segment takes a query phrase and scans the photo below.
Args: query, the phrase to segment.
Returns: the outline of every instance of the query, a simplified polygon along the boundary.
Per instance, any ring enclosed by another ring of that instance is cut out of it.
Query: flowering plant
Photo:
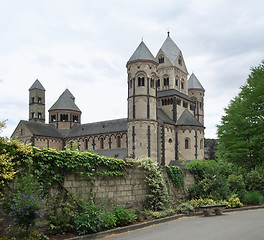
[[[28,173],[24,173],[21,177],[16,179],[14,190],[11,197],[11,204],[9,210],[9,214],[13,219],[14,223],[19,227],[26,229],[24,230],[29,230],[35,223],[38,217],[43,217],[42,209],[43,207],[43,200],[41,196],[42,192],[42,189],[40,185],[34,178],[32,174]]]

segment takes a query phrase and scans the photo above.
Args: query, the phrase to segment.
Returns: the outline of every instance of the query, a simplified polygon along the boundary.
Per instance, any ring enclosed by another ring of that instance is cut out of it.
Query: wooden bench
[[[226,209],[227,204],[220,204],[216,205],[212,205],[200,206],[200,209],[204,210],[203,211],[204,216],[211,216],[214,212],[215,214],[216,215],[221,215],[224,209],[225,207]]]

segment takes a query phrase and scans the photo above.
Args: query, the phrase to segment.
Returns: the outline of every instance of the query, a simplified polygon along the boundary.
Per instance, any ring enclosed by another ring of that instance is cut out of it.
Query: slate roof
[[[157,92],[157,96],[158,98],[161,97],[174,96],[175,95],[187,100],[193,102],[193,101],[190,97],[183,93],[182,93],[175,89],[169,89],[167,90],[159,91]]]
[[[197,89],[205,91],[205,90],[197,78],[193,72],[188,81],[188,89]]]
[[[128,61],[127,64],[131,62],[138,61],[138,60],[143,61],[151,61],[155,63],[158,63],[154,56],[152,54],[143,41],[142,41],[137,48],[133,54]]]
[[[95,150],[96,153],[102,156],[106,156],[106,157],[118,159],[123,159],[127,157],[128,153],[127,148],[119,148],[115,149],[99,149]]]
[[[36,79],[32,86],[28,89],[30,90],[37,89],[44,90],[45,92],[45,89],[42,85],[38,79]]]
[[[186,109],[185,109],[179,118],[176,123],[176,125],[181,126],[196,126],[203,127],[203,126],[190,112]]]
[[[181,50],[179,48],[170,37],[169,35],[164,42],[161,48],[161,49],[165,55],[173,65],[175,65],[174,64],[178,57],[181,52]]]
[[[161,108],[157,108],[157,115],[158,119],[159,119],[166,123],[175,125],[175,123]]]
[[[55,125],[51,124],[47,124],[38,122],[26,121],[22,120],[21,123],[25,125],[30,131],[33,135],[42,136],[52,137],[61,138],[62,136],[59,131],[60,130],[56,129]]]
[[[72,93],[67,89],[61,94],[61,96],[59,98],[53,105],[49,110],[49,111],[52,110],[73,110],[81,112],[81,111],[77,106],[74,101],[75,99]]]
[[[97,134],[101,134],[118,132],[127,131],[127,118],[122,118],[124,119],[119,119],[106,121],[90,123],[86,124],[77,125],[73,126],[71,130],[67,136],[65,136],[69,138],[72,137],[85,136]]]

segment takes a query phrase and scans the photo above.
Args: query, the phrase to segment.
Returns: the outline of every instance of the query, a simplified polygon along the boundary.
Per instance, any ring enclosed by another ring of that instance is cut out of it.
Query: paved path
[[[225,213],[219,216],[203,217],[189,217],[183,218],[169,222],[151,226],[141,229],[106,237],[103,239],[110,240],[173,240],[244,240],[264,240],[264,209],[257,210],[252,210],[239,212]]]

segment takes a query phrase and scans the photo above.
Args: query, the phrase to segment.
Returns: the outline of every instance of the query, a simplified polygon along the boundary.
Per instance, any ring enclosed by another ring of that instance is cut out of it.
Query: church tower
[[[40,122],[45,123],[45,90],[44,88],[38,79],[37,79],[29,89],[29,121]]]
[[[205,90],[193,72],[188,81],[188,94],[191,99],[195,102],[195,106],[194,115],[197,120],[203,125],[204,125],[204,96]]]
[[[157,131],[158,127],[156,105],[156,88],[155,84],[157,79],[157,74],[156,74],[158,63],[143,41],[142,41],[126,64],[128,76],[128,119],[127,123],[128,135],[128,156],[133,157],[138,159],[146,157],[150,157],[153,161],[157,161]]]
[[[78,125],[81,124],[81,116],[82,112],[81,111],[75,103],[75,98],[71,92],[67,89],[61,94],[59,98],[52,106],[49,110],[49,123],[55,125],[57,129],[71,129],[74,125]]]

